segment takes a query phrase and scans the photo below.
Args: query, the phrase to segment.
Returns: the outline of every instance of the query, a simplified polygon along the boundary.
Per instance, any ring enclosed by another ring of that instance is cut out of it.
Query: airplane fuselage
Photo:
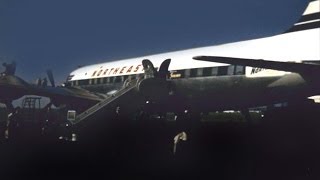
[[[320,57],[319,48],[320,50],[320,27],[306,30],[288,33],[270,37],[233,43],[222,45],[200,48],[148,56],[93,65],[80,68],[72,72],[68,78],[68,82],[73,86],[79,86],[91,91],[97,91],[103,93],[107,93],[121,88],[125,80],[130,79],[134,79],[142,77],[144,72],[141,62],[144,59],[149,59],[157,69],[163,60],[168,59],[172,59],[169,68],[170,73],[168,79],[171,94],[168,98],[173,98],[178,102],[169,101],[175,106],[186,104],[191,104],[202,109],[232,109],[244,107],[250,107],[288,101],[318,94],[320,89],[314,88],[318,82],[314,81],[310,82],[305,80],[300,74],[296,73],[260,68],[252,67],[200,61],[193,60],[192,57],[199,55],[209,55],[248,58],[279,60],[285,62],[301,62],[307,60],[310,62],[319,63]]]
[[[90,65],[79,68],[70,73],[67,79],[66,87],[34,87],[24,83],[12,84],[13,81],[4,78],[0,79],[0,88],[6,90],[0,95],[0,100],[4,98],[11,100],[28,93],[50,97],[57,102],[68,103],[72,106],[79,105],[78,100],[89,101],[96,104],[120,89],[129,81],[136,79],[140,80],[147,74],[142,63],[144,59],[149,59],[157,70],[165,59],[171,59],[165,84],[161,81],[149,81],[149,88],[144,87],[150,91],[154,91],[153,95],[157,96],[157,88],[167,91],[167,97],[158,96],[158,99],[167,100],[165,107],[169,108],[190,105],[202,109],[238,109],[289,101],[299,99],[303,99],[320,93],[319,71],[320,57],[320,5],[319,0],[312,0],[309,4],[301,19],[290,29],[284,33],[274,36],[257,39],[212,46],[146,56]],[[261,60],[255,62],[267,63],[262,60],[269,60],[268,63],[279,62],[272,69],[261,66],[252,67],[247,64],[243,65],[233,63],[235,58],[246,60]],[[304,64],[303,66],[314,67],[311,72],[307,72],[308,68],[296,71],[286,67],[293,65],[292,62]],[[209,61],[199,61],[194,57],[206,57],[224,57],[224,61],[219,61],[213,58]],[[22,88],[27,89],[18,93],[11,93]],[[11,98],[6,94],[12,94]]]

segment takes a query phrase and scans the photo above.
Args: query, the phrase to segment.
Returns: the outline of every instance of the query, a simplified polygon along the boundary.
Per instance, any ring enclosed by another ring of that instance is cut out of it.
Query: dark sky
[[[15,0],[0,0],[0,62],[9,62],[13,60],[17,62],[17,75],[29,81],[33,81],[38,77],[45,77],[45,69],[52,68],[57,82],[62,82],[70,71],[74,70],[79,65],[86,65],[106,61],[188,48],[205,46],[271,35],[282,32],[290,27],[301,15],[308,0],[183,0],[94,0],[31,0],[27,1]]]

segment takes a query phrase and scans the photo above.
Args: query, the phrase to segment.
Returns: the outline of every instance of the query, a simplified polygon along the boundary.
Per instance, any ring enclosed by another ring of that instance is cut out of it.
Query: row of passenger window
[[[76,81],[71,81],[71,85],[74,86],[81,86],[88,85],[103,84],[116,83],[123,82],[128,79],[132,80],[135,79],[139,78],[140,76],[144,76],[141,74],[137,74],[139,75],[128,75],[120,76],[108,77],[102,78],[88,79]]]
[[[243,75],[245,74],[245,70],[244,66],[232,65],[228,66],[215,67],[199,68],[181,70],[178,70],[174,72],[171,73],[170,78],[175,79],[173,78],[178,78],[199,77],[215,76],[234,75]],[[116,83],[123,82],[128,79],[132,80],[140,77],[144,75],[142,74],[138,74],[136,75],[128,75],[111,77],[101,78],[90,79],[74,81],[71,81],[71,85],[74,86],[79,86],[90,85],[101,84]]]
[[[215,76],[234,75],[243,75],[245,74],[245,70],[244,66],[232,65],[228,66],[212,67],[202,68],[198,68],[182,70],[178,70],[174,73],[176,74],[180,74],[180,78],[197,77]]]

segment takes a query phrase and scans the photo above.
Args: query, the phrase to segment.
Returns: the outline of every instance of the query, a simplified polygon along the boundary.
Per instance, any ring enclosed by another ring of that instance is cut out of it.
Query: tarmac
[[[141,123],[122,119],[120,123],[115,121],[106,123],[106,117],[97,120],[96,124],[89,127],[85,133],[78,135],[78,141],[53,140],[46,137],[34,139],[24,139],[17,141],[8,140],[0,145],[0,174],[7,179],[34,178],[91,178],[95,177],[113,179],[135,178],[144,179],[243,179],[320,179],[320,118],[320,108],[297,108],[297,107],[270,111],[260,121],[250,124],[243,122],[200,122],[193,125],[193,129],[187,133],[188,137],[187,141],[181,141],[177,146],[177,153],[173,154],[173,140],[178,131],[173,122],[151,120]]]

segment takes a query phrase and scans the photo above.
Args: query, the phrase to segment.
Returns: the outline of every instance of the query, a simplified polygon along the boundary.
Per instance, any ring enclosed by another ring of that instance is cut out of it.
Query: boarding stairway
[[[137,91],[135,91],[138,80],[132,80],[132,81],[124,83],[124,84],[123,88],[108,97],[104,100],[94,105],[80,114],[74,119],[76,120],[71,121],[72,125],[76,125],[81,123],[82,122],[91,118],[98,112],[108,108],[109,107],[113,104],[117,103],[118,100],[122,97],[126,95],[137,95]]]
[[[27,98],[23,99],[22,104],[21,117],[21,121],[28,122],[35,122],[40,120],[39,118],[40,114],[41,104],[40,106],[41,97],[35,97],[31,96],[29,97],[25,97]]]
[[[146,59],[141,61],[144,68],[145,73],[143,78],[136,79],[131,81],[127,80],[125,81],[123,86],[120,90],[108,97],[102,101],[91,107],[80,114],[73,120],[71,122],[73,126],[78,125],[83,123],[81,122],[90,122],[90,119],[94,119],[99,116],[107,117],[107,113],[114,113],[118,107],[124,108],[125,110],[121,112],[127,113],[134,112],[137,108],[143,101],[140,95],[142,95],[146,98],[154,100],[159,100],[168,95],[168,83],[166,78],[168,73],[168,68],[171,61],[169,58],[163,61],[159,69],[159,72],[155,69],[151,61]]]

